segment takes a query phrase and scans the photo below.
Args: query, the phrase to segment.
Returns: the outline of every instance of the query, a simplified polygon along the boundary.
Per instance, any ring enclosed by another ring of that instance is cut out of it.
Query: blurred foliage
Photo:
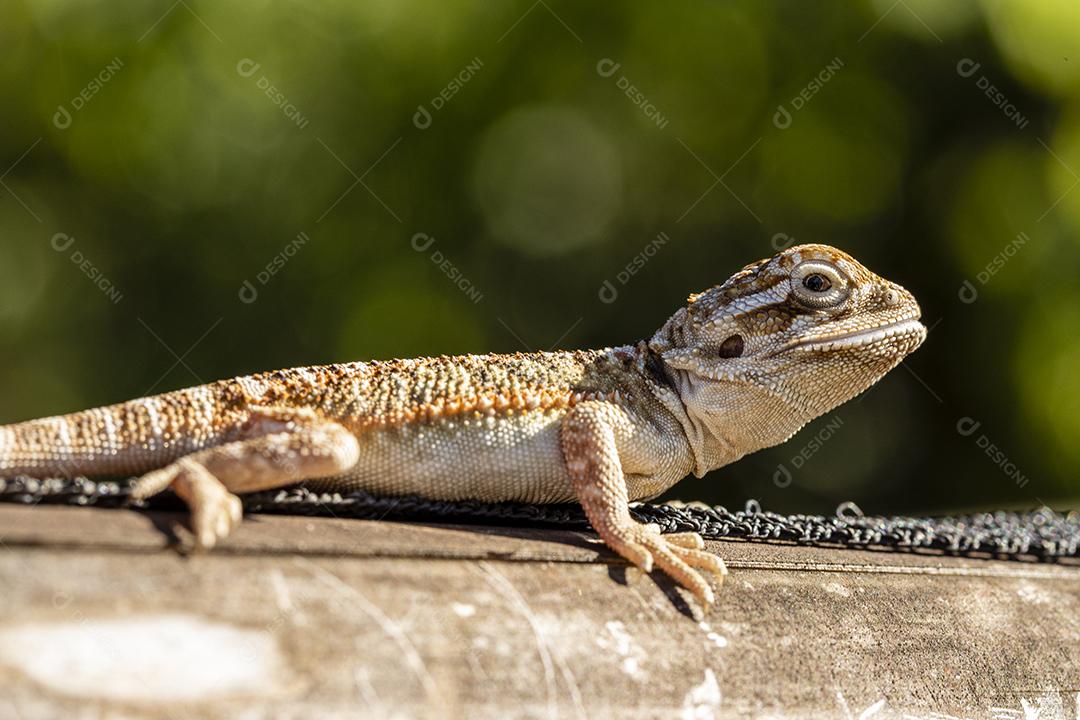
[[[371,2],[367,3],[0,1],[0,173],[0,422],[47,415],[256,370],[350,359],[621,344],[648,336],[686,297],[790,241],[835,243],[917,294],[932,332],[925,346],[869,393],[814,423],[788,443],[676,488],[674,495],[737,505],[750,496],[777,510],[827,512],[848,498],[877,513],[1065,502],[1080,496],[1080,247],[1080,5],[1073,0],[993,0],[646,4]],[[619,292],[613,304],[598,298],[605,280]],[[963,417],[981,423],[969,436],[956,431]]]

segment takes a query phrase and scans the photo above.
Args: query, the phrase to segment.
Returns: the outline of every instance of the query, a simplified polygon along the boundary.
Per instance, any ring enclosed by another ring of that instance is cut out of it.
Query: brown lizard
[[[598,350],[426,358],[304,367],[235,378],[99,408],[0,427],[0,475],[54,476],[140,474],[134,493],[145,498],[169,487],[190,506],[197,543],[207,548],[228,534],[241,517],[239,494],[304,482],[314,490],[359,490],[388,495],[415,494],[437,500],[580,502],[597,533],[609,547],[646,572],[657,565],[708,605],[715,596],[701,569],[722,579],[727,569],[695,533],[660,534],[656,526],[636,523],[628,512],[629,501],[655,497],[689,474],[700,476],[759,449],[785,441],[805,423],[869,388],[926,337],[917,302],[907,290],[874,274],[844,252],[822,245],[801,245],[747,266],[720,285],[692,297],[650,339],[633,345]]]

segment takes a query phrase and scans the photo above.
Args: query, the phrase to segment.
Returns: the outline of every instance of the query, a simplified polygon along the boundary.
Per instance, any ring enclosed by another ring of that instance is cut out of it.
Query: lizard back
[[[304,408],[346,427],[361,443],[361,461],[347,475],[311,484],[341,487],[342,483],[375,492],[398,494],[416,491],[445,499],[475,497],[477,488],[489,487],[493,476],[513,477],[514,486],[506,488],[506,497],[565,501],[573,498],[559,458],[557,420],[578,402],[600,399],[651,400],[638,355],[631,346],[604,350],[451,356],[297,367],[240,377],[77,412],[0,426],[0,473],[48,476],[135,474],[162,467],[187,454],[242,438],[253,407]]]

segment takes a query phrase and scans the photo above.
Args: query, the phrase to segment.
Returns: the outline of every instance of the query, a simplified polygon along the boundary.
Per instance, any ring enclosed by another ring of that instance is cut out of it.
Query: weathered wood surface
[[[1077,718],[1080,711],[1080,568],[896,553],[712,542],[733,570],[716,609],[702,621],[679,589],[626,567],[583,533],[265,516],[250,518],[218,552],[187,557],[168,547],[174,536],[184,537],[179,516],[109,510],[0,506],[0,718],[464,717],[623,718],[680,717]]]

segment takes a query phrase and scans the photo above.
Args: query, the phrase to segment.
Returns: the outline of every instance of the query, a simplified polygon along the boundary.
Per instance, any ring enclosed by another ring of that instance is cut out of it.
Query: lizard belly
[[[437,500],[515,501],[540,503],[567,502],[576,500],[563,460],[559,436],[561,411],[542,411],[499,417],[456,417],[435,421],[363,431],[358,436],[361,458],[346,475],[308,482],[313,489],[333,490],[356,489],[380,495],[418,495]]]

